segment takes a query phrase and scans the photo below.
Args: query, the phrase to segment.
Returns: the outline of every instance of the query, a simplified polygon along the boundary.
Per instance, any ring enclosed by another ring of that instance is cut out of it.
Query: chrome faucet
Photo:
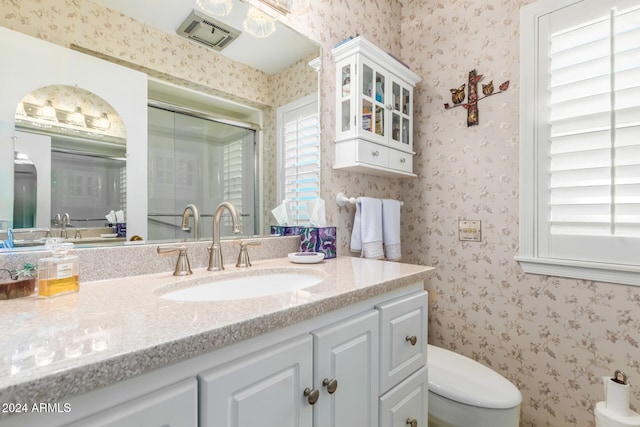
[[[64,214],[60,223],[61,229],[60,237],[67,239],[67,232],[66,228],[71,222],[69,213],[64,213]],[[57,213],[56,218],[58,218],[59,214],[58,215]]]
[[[193,204],[188,204],[183,211],[181,229],[184,231],[189,231],[191,230],[188,225],[189,216],[192,214],[194,218],[193,238],[195,242],[200,239],[200,216],[198,208]]]
[[[241,231],[239,215],[234,205],[229,202],[222,202],[216,209],[213,220],[213,237],[212,246],[208,249],[210,254],[208,271],[217,271],[224,270],[222,255],[220,244],[220,221],[225,208],[230,212],[233,225],[233,233],[238,235]]]

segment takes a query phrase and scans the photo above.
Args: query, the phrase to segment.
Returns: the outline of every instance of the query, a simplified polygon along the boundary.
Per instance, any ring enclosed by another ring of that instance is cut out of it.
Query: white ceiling
[[[300,34],[276,21],[276,30],[271,36],[261,39],[248,34],[243,27],[243,23],[251,6],[241,0],[233,0],[233,7],[230,15],[223,17],[212,17],[233,27],[241,32],[240,36],[227,47],[218,53],[212,50],[212,54],[219,53],[237,61],[271,74],[276,73],[297,61],[319,50],[319,46]],[[135,19],[153,26],[169,34],[176,34],[176,30],[194,9],[207,13],[199,8],[195,0],[93,0],[94,2],[122,13]]]

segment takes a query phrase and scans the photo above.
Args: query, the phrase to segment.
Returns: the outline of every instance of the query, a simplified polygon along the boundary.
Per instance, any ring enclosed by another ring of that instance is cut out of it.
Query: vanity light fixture
[[[275,30],[275,24],[273,19],[256,8],[250,8],[247,19],[244,22],[244,29],[250,34],[259,38],[265,38],[272,34]]]
[[[64,133],[72,132],[74,133],[83,132],[94,137],[101,137],[106,136],[105,132],[109,130],[111,126],[111,122],[106,112],[101,113],[100,117],[83,114],[81,107],[76,107],[74,111],[67,111],[53,107],[52,101],[48,100],[44,105],[40,105],[24,101],[21,102],[16,112],[16,123],[22,126],[31,127],[54,129]]]
[[[225,16],[229,15],[232,9],[233,5],[232,0],[197,0],[197,4],[199,8],[208,13],[215,16]]]

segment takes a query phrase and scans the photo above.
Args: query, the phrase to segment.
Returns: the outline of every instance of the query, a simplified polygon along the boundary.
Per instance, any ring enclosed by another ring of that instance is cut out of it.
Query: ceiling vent
[[[224,23],[203,14],[194,10],[191,13],[178,29],[177,34],[207,46],[215,50],[220,51],[226,47],[242,33]]]

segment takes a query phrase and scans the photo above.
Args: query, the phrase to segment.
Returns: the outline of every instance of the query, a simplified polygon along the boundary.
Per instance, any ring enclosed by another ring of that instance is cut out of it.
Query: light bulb
[[[83,113],[82,112],[80,107],[77,107],[73,113],[69,114],[67,119],[69,123],[74,125],[83,127],[86,126],[85,117]]]
[[[225,16],[229,15],[232,9],[233,5],[231,0],[197,0],[198,7],[204,11],[212,15],[219,16]]]
[[[249,33],[258,38],[265,38],[272,34],[275,30],[275,24],[272,18],[257,9],[253,8],[248,12],[248,16],[244,23],[244,29]]]

